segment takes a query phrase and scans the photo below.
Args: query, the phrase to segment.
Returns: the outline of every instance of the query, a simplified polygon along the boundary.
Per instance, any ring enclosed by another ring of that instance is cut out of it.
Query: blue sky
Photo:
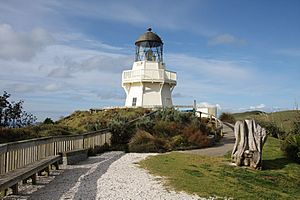
[[[134,60],[134,41],[150,26],[164,40],[164,60],[169,70],[177,71],[178,83],[173,92],[173,104],[192,104],[194,99],[201,103],[218,105],[221,111],[236,112],[257,109],[268,111],[287,109],[293,109],[300,100],[300,1],[295,0],[267,1],[230,0],[160,1],[128,1],[122,0],[102,1],[18,0],[3,1],[0,4],[0,90],[10,92],[14,100],[23,99],[26,110],[36,115],[41,120],[48,116],[57,119],[74,111],[109,106],[123,106],[125,101],[125,93],[121,86],[121,74],[123,70],[131,68]]]

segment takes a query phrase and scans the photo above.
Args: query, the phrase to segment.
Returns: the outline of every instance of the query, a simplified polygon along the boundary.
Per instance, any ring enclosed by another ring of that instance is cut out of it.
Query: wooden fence
[[[111,133],[106,129],[98,131],[91,132],[80,135],[60,136],[40,138],[27,140],[8,143],[4,144],[0,144],[0,174],[3,174],[14,169],[21,168],[26,165],[32,163],[48,156],[57,155],[61,152],[72,150],[93,148],[96,146],[101,146],[105,143],[110,144]]]
[[[48,156],[57,155],[62,152],[71,150],[82,149],[94,148],[96,146],[101,146],[105,143],[111,144],[110,143],[111,134],[108,129],[105,129],[97,131],[91,132],[79,135],[61,136],[49,137],[33,139],[2,144],[0,144],[0,174],[3,174],[14,169],[21,168],[28,164],[35,162]],[[201,113],[209,115],[210,121],[215,120],[216,131],[222,131],[223,125],[221,121],[211,114],[197,111],[196,112],[200,113],[200,119],[201,117]],[[155,110],[143,116],[142,116],[128,122],[126,123],[133,123],[144,118],[154,114],[159,110]]]

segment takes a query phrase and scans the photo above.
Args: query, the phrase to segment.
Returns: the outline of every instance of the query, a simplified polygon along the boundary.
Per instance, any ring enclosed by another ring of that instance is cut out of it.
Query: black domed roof
[[[138,45],[136,44],[142,42],[147,41],[156,42],[162,44],[163,44],[162,40],[161,39],[157,34],[153,33],[151,28],[148,28],[147,31],[148,32],[146,32],[139,37],[135,42],[135,45]]]

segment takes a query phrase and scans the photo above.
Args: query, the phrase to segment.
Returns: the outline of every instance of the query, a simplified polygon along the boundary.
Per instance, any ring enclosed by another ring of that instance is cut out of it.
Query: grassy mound
[[[45,120],[45,123],[35,126],[18,129],[10,129],[0,130],[0,142],[7,142],[25,139],[41,137],[58,135],[81,134],[86,132],[107,129],[112,133],[111,141],[112,149],[136,152],[163,152],[178,149],[194,148],[210,146],[214,143],[214,137],[207,137],[211,134],[214,134],[214,124],[208,120],[200,120],[191,113],[183,113],[174,109],[165,109],[153,112],[153,110],[141,108],[128,108],[124,109],[116,109],[104,110],[92,113],[87,111],[77,111],[70,115],[54,123],[49,120]]]
[[[208,157],[189,154],[178,153],[164,154],[150,157],[140,162],[141,166],[149,170],[152,174],[166,177],[166,185],[170,187],[174,188],[178,191],[184,191],[197,194],[201,197],[207,197],[216,196],[222,198],[245,199],[298,199],[300,195],[300,165],[291,162],[285,158],[280,150],[280,140],[269,137],[265,145],[263,155],[263,170],[259,171],[245,168],[236,167],[229,165],[230,161],[228,157]]]
[[[286,132],[288,132],[292,131],[293,127],[294,120],[299,116],[299,111],[293,110],[290,110],[286,111],[282,111],[270,113],[266,113],[261,111],[253,111],[241,113],[234,113],[233,115],[236,120],[253,119],[254,119],[259,122],[272,123],[274,124],[282,130]]]

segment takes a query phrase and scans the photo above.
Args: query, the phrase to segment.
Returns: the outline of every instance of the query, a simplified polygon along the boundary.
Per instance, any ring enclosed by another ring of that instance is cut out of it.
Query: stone
[[[246,120],[242,121],[237,121],[234,128],[234,132],[236,140],[232,153],[232,161],[238,166],[249,166],[255,169],[261,169],[262,153],[263,146],[267,138],[267,134],[265,129],[263,128],[253,120]]]

